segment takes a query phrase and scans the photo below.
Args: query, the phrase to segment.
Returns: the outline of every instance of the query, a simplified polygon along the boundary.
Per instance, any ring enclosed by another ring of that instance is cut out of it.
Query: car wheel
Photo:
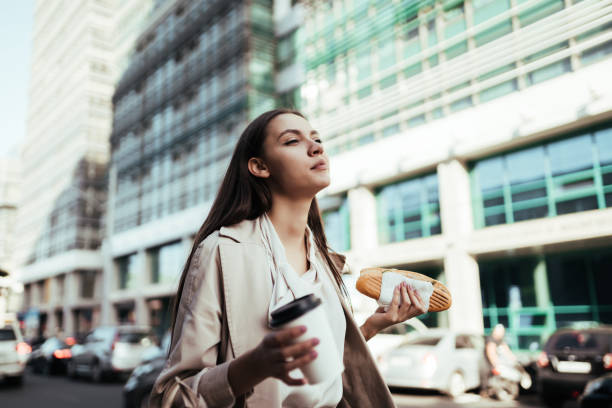
[[[100,362],[95,362],[91,368],[91,375],[92,381],[98,383],[102,381],[103,375],[102,369],[99,363]]]
[[[70,378],[76,378],[77,376],[76,368],[76,364],[74,361],[70,360],[67,364],[67,376]]]
[[[452,397],[456,397],[465,394],[466,388],[464,377],[461,372],[455,371],[450,377],[448,387],[448,392],[447,390],[448,395]]]

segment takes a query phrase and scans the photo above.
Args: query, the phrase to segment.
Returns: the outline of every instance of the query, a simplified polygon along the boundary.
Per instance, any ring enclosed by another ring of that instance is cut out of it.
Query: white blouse
[[[309,269],[300,277],[287,262],[284,248],[269,218],[265,214],[259,219],[262,230],[262,237],[269,252],[272,278],[274,283],[273,295],[271,300],[270,311],[303,295],[313,293],[322,300],[322,305],[332,330],[339,356],[343,356],[346,327],[345,315],[328,268],[324,260],[318,255],[312,232],[307,226],[307,259],[310,265]],[[282,397],[282,406],[289,408],[303,408],[336,407],[341,400],[343,391],[341,372],[337,377],[322,383],[310,385],[290,386],[279,380]],[[296,368],[289,375],[294,378],[303,378],[302,372]]]

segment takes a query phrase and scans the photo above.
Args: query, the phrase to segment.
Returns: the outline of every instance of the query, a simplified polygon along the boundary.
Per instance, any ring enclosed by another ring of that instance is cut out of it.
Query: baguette
[[[452,303],[452,299],[450,291],[440,282],[425,275],[416,272],[387,268],[378,268],[374,267],[361,270],[360,275],[356,283],[356,289],[363,294],[376,300],[379,300],[383,273],[388,272],[395,272],[403,275],[408,278],[430,282],[433,286],[434,290],[429,303],[429,312],[437,312],[449,309]]]

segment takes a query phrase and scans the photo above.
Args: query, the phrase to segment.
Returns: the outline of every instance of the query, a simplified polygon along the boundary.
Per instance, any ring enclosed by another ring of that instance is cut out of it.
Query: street
[[[18,387],[0,383],[0,408],[32,408],[36,407],[55,408],[75,408],[87,405],[87,408],[113,408],[122,406],[122,392],[123,382],[108,382],[100,384],[96,384],[84,379],[76,380],[71,380],[63,376],[53,376],[49,377],[28,373],[23,386]],[[436,407],[441,408],[456,408],[463,407],[486,408],[538,408],[543,407],[536,395],[522,396],[518,402],[503,403],[487,399],[482,399],[477,395],[472,393],[453,399],[437,394],[393,389],[393,395],[398,408]],[[577,408],[577,404],[573,401],[565,404],[564,408]]]

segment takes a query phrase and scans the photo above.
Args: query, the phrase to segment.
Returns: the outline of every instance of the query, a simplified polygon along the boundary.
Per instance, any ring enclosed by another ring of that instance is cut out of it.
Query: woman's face
[[[298,115],[290,114],[280,114],[270,121],[267,127],[267,134],[264,141],[261,173],[256,175],[267,178],[273,192],[298,197],[312,198],[321,190],[330,184],[329,167],[329,161],[322,144],[321,138],[317,131],[312,129],[308,121]]]

